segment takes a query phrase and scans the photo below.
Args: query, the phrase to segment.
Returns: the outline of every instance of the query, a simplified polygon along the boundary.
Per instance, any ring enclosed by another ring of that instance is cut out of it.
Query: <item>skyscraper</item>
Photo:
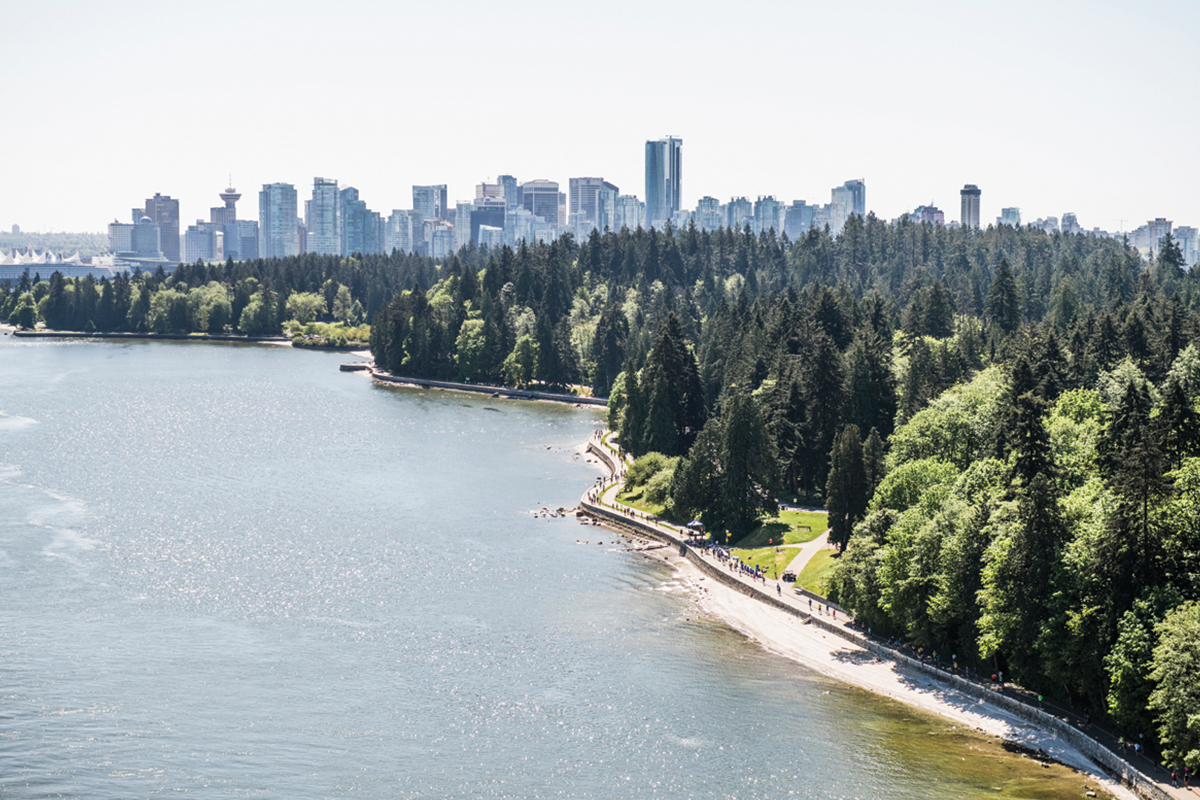
[[[1001,215],[997,220],[997,225],[1009,225],[1015,227],[1020,227],[1020,211],[1019,207],[1001,208]]]
[[[845,206],[845,213],[847,217],[851,215],[865,216],[865,182],[859,179],[847,181],[840,187],[835,187],[832,191],[832,202],[836,204],[840,203]]]
[[[961,198],[961,214],[960,218],[962,226],[976,229],[980,228],[980,201],[981,191],[976,185],[966,184],[960,192]]]
[[[512,211],[521,206],[517,179],[511,175],[499,175],[497,181],[501,187],[507,210]]]
[[[298,255],[300,250],[297,211],[297,194],[293,185],[285,183],[264,184],[259,196],[260,232],[260,253],[262,258],[279,258]]]
[[[413,209],[421,214],[423,220],[442,219],[448,219],[447,196],[447,186],[443,184],[422,186],[414,185],[412,189],[413,195]]]
[[[682,166],[682,139],[669,136],[659,140],[646,142],[645,151],[646,215],[649,226],[659,225],[671,219],[674,212],[682,209],[681,196]]]
[[[546,222],[552,225],[559,225],[559,186],[557,182],[545,180],[534,180],[522,184],[520,188],[523,207],[534,215],[539,216]]]
[[[587,221],[594,224],[598,223],[598,197],[600,191],[606,190],[612,193],[614,198],[619,195],[619,188],[599,177],[569,178],[569,214],[581,213]]]
[[[180,223],[179,204],[178,200],[156,193],[154,197],[146,200],[144,214],[154,222],[160,230],[162,255],[165,259],[176,262],[180,261]]]
[[[312,198],[305,206],[305,221],[307,232],[307,252],[325,255],[341,255],[341,234],[339,229],[341,200],[337,181],[316,176],[313,183]]]

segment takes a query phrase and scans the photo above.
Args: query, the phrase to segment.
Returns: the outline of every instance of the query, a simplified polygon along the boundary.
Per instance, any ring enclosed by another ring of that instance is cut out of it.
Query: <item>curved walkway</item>
[[[1189,789],[1171,787],[1169,772],[1144,755],[1124,759],[1116,732],[1089,721],[1078,711],[1042,700],[1038,695],[1015,685],[996,683],[983,676],[928,658],[912,648],[899,645],[856,626],[851,616],[825,598],[798,588],[788,593],[778,581],[756,580],[737,571],[706,548],[689,546],[690,531],[623,504],[617,499],[628,464],[610,443],[608,431],[595,431],[586,448],[601,459],[611,472],[583,494],[581,508],[601,519],[609,516],[642,534],[664,540],[676,546],[706,572],[750,595],[832,632],[882,657],[924,672],[969,695],[992,702],[1063,737],[1141,797],[1157,800],[1196,800],[1200,793],[1198,785]],[[815,543],[827,541],[827,533],[803,546],[788,568],[807,561],[822,548]]]

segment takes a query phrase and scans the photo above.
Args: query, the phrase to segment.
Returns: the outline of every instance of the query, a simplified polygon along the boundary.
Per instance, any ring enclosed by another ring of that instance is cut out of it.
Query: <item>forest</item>
[[[302,319],[370,323],[370,344],[377,366],[399,375],[563,388],[609,398],[609,423],[631,455],[659,454],[651,481],[668,512],[737,540],[784,498],[825,506],[841,556],[832,581],[834,597],[876,633],[949,654],[985,673],[1002,671],[1030,688],[1072,701],[1130,734],[1158,740],[1165,760],[1200,767],[1200,403],[1200,281],[1169,236],[1148,260],[1119,239],[1000,226],[979,230],[880,219],[852,217],[838,236],[814,229],[794,243],[769,231],[627,230],[488,251],[469,247],[439,263],[413,256],[317,257],[179,267],[173,274],[133,275],[110,282],[51,278],[0,289],[0,318],[76,330],[226,330],[268,334]]]

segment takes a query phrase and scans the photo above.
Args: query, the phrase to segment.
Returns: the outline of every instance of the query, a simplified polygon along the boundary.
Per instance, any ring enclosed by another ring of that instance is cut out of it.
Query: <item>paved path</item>
[[[985,679],[980,682],[973,673],[970,678],[992,689],[1057,717],[1080,729],[1114,753],[1121,753],[1117,732],[1096,722],[1088,725],[1079,711],[1039,700],[1037,694],[1011,684],[998,685]],[[798,590],[786,591],[781,582],[776,581],[776,597],[785,604],[807,615],[818,617],[826,624],[832,624],[851,632],[854,639],[863,637],[865,632],[853,627],[851,618],[839,608],[829,605],[825,598]],[[669,530],[676,537],[686,539],[690,533],[685,528],[667,523],[654,516],[627,506],[616,499],[622,486],[618,476],[610,476],[597,483],[598,497],[593,496],[594,489],[588,491],[589,498],[613,510],[651,525]],[[1146,756],[1133,756],[1130,751],[1124,758],[1154,782],[1167,796],[1181,800],[1197,800],[1200,796],[1200,780],[1193,779],[1191,789],[1171,787],[1169,773]],[[730,568],[705,549],[693,548],[693,552],[747,586],[769,591],[771,581],[754,580]],[[828,545],[827,532],[800,547],[800,551],[789,564],[788,570],[798,574],[813,556]],[[899,648],[900,652],[915,659],[918,655],[909,648]],[[598,437],[593,440],[599,446],[604,446]],[[884,643],[882,639],[872,636],[873,641]],[[626,465],[621,464],[618,469],[623,473]]]
[[[801,545],[798,553],[789,564],[786,571],[793,572],[798,576],[816,553],[829,547],[828,542],[828,537],[829,531],[827,530],[816,538],[811,541]]]

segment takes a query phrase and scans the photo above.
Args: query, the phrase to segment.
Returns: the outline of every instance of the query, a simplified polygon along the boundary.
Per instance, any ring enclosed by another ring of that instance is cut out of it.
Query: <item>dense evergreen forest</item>
[[[489,252],[468,248],[440,263],[410,256],[316,257],[180,268],[173,275],[140,275],[97,284],[53,278],[0,291],[0,312],[16,321],[79,329],[275,331],[289,318],[370,320],[371,347],[379,367],[402,375],[565,388],[583,384],[609,399],[609,422],[634,456],[659,452],[652,481],[670,512],[737,540],[783,496],[825,505],[842,555],[832,583],[838,599],[876,632],[947,654],[986,672],[1001,671],[1042,692],[1066,697],[1127,732],[1159,739],[1165,759],[1200,768],[1200,290],[1169,237],[1149,263],[1120,240],[1004,226],[978,230],[853,217],[837,238],[815,229],[798,241],[745,231],[624,231]]]

